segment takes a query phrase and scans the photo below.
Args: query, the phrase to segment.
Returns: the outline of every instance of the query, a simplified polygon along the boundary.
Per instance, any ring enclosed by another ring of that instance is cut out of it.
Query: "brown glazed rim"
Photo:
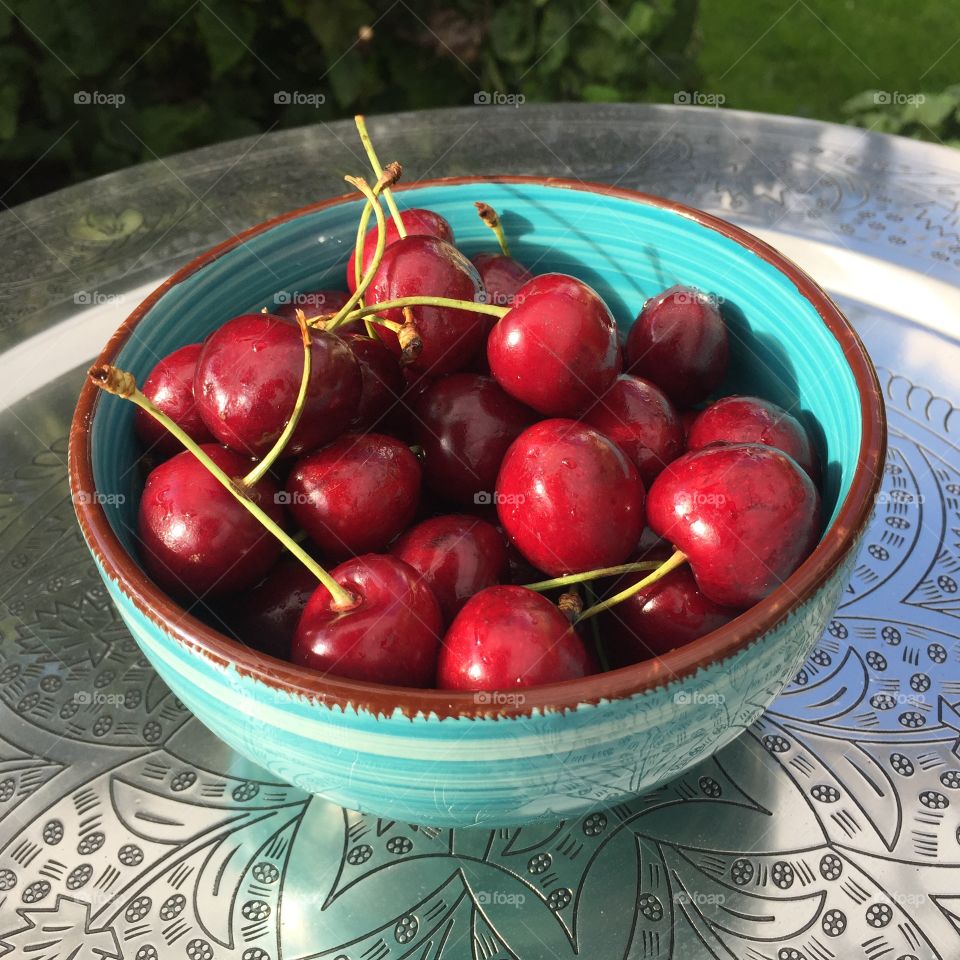
[[[622,188],[567,179],[503,175],[431,179],[395,188],[399,190],[439,186],[477,186],[488,184],[529,184],[605,195],[672,211],[729,238],[784,273],[815,308],[840,345],[855,378],[862,408],[862,443],[850,490],[834,522],[806,561],[773,593],[724,627],[650,661],[587,677],[523,690],[522,701],[499,704],[478,704],[474,693],[402,688],[353,681],[326,675],[264,655],[229,638],[190,615],[153,584],[121,545],[96,497],[73,497],[82,532],[101,566],[142,613],[180,643],[222,666],[233,665],[239,672],[285,692],[330,705],[392,715],[398,710],[408,717],[435,714],[442,717],[524,716],[536,711],[575,709],[578,705],[631,696],[689,676],[744,649],[773,628],[826,583],[845,558],[868,523],[880,482],[886,445],[886,421],[877,375],[861,340],[830,298],[807,274],[760,239],[727,222],[683,204]],[[140,321],[164,293],[222,255],[274,226],[357,198],[353,195],[332,198],[286,213],[251,228],[201,254],[158,287],[131,314],[111,338],[96,362],[111,364]],[[91,450],[91,427],[101,392],[88,381],[81,391],[70,431],[69,466],[72,493],[94,490]]]

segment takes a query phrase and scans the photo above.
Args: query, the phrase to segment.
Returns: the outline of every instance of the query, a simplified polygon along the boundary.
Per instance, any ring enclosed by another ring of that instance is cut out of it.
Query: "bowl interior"
[[[492,235],[477,217],[473,201],[484,200],[500,211],[515,256],[538,273],[555,271],[573,274],[591,284],[606,300],[622,328],[628,327],[646,298],[675,283],[693,284],[717,297],[732,331],[732,360],[725,392],[755,393],[773,400],[800,417],[813,432],[826,468],[823,486],[825,513],[831,523],[851,485],[861,446],[861,406],[856,383],[840,345],[790,278],[742,244],[679,212],[620,196],[532,183],[493,182],[480,184],[436,184],[397,192],[399,207],[431,207],[451,221],[460,248],[469,255],[495,247]],[[344,287],[345,263],[354,242],[360,201],[347,201],[295,217],[252,236],[170,288],[148,310],[118,354],[116,363],[142,380],[159,359],[179,346],[199,341],[231,316],[272,306],[278,293]],[[125,548],[136,557],[136,514],[141,480],[131,404],[105,395],[97,406],[91,437],[94,479],[110,525]]]

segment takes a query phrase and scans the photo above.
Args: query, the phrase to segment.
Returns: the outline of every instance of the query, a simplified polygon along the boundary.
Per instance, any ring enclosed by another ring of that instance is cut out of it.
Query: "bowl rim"
[[[593,193],[670,211],[730,239],[782,272],[813,307],[839,344],[854,377],[860,399],[862,435],[858,461],[849,491],[835,518],[812,553],[779,588],[725,626],[652,660],[578,679],[523,689],[494,703],[481,702],[475,692],[396,687],[333,677],[268,656],[224,635],[186,612],[147,577],[116,537],[97,496],[78,496],[83,491],[95,491],[92,463],[91,429],[101,392],[88,379],[82,388],[71,424],[68,455],[71,492],[81,531],[103,570],[143,615],[183,645],[222,667],[234,666],[239,673],[296,697],[347,710],[365,711],[378,716],[435,716],[445,719],[507,719],[539,712],[575,710],[582,705],[627,698],[684,679],[752,645],[822,587],[837,570],[868,523],[881,480],[886,447],[886,417],[877,373],[859,336],[825,291],[794,263],[753,234],[722,219],[679,202],[617,186],[580,180],[522,175],[468,175],[423,180],[394,187],[397,193],[436,187],[481,187],[488,184],[516,184]],[[358,199],[356,194],[344,194],[291,210],[246,229],[192,259],[161,284],[134,309],[105,345],[95,363],[112,363],[137,326],[165,293],[226,253],[280,224]]]

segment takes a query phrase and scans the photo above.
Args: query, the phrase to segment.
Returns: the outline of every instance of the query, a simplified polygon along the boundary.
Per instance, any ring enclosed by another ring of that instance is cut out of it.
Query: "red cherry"
[[[648,521],[653,531],[671,542],[686,555],[702,593],[718,604],[738,608],[750,607],[768,595],[796,569],[814,547],[821,532],[820,495],[807,474],[791,458],[775,448],[756,444],[719,444],[688,453],[673,461],[653,483],[647,501]]]
[[[394,422],[399,414],[399,404],[405,390],[405,386],[401,368],[396,358],[379,339],[359,334],[348,334],[342,337],[354,354],[359,364],[361,375],[361,394],[351,429],[360,432],[378,427],[381,431]]]
[[[507,571],[507,556],[504,538],[493,526],[476,517],[461,515],[446,515],[429,519],[408,530],[392,548],[391,553],[418,571],[430,587],[440,606],[445,624],[449,624],[468,598],[485,588],[501,582]]]
[[[688,437],[688,448],[694,451],[715,442],[742,443],[759,443],[777,448],[788,454],[817,482],[820,475],[819,460],[809,435],[801,422],[776,404],[757,397],[741,396],[730,396],[717,401],[699,414],[690,429]]]
[[[331,576],[356,599],[356,605],[346,610],[334,610],[328,589],[320,585],[310,598],[297,626],[292,647],[292,662],[334,675],[367,682],[409,687],[433,687],[442,626],[440,609],[432,593],[420,575],[405,563],[395,557],[369,554],[349,560],[330,571]]]
[[[181,596],[214,597],[245,589],[263,578],[280,554],[280,544],[207,470],[191,452],[184,451],[156,467],[147,477],[139,507],[138,526],[144,564],[152,578],[166,591]],[[218,466],[232,477],[242,478],[252,465],[247,459],[216,444],[206,444],[201,447]],[[282,522],[283,512],[278,503],[277,487],[266,477],[253,486],[251,497],[276,522]]]
[[[400,212],[408,236],[412,235],[437,237],[449,244],[454,244],[454,234],[449,222],[437,213],[426,209],[413,209]],[[377,244],[377,227],[373,226],[367,233],[364,239],[363,260],[361,275],[365,274],[373,260]],[[347,266],[346,277],[348,288],[352,294],[356,290],[355,269],[355,251],[352,251]],[[386,222],[385,237],[386,247],[400,239],[395,222],[389,217]]]
[[[726,371],[729,351],[726,325],[713,299],[693,287],[675,286],[647,301],[628,334],[626,351],[629,371],[655,382],[678,406],[690,406],[703,399],[719,385]]]
[[[662,578],[624,600],[606,614],[604,629],[605,647],[612,667],[624,666],[657,656],[717,629],[737,616],[739,611],[717,604],[706,597],[698,588],[692,572],[685,566],[672,571]],[[647,573],[636,573],[623,578],[612,588],[611,593],[618,592],[645,577]]]
[[[503,389],[522,402],[547,416],[577,416],[591,406],[611,385],[621,371],[621,357],[614,320],[605,303],[589,286],[574,278],[559,274],[547,274],[532,279],[516,294],[516,305],[495,324],[486,344],[491,373]]]
[[[564,615],[546,597],[520,587],[505,585],[489,587],[471,598],[456,617],[444,638],[437,671],[437,685],[442,689],[491,690],[508,690],[584,677],[596,670],[594,659]]]
[[[414,408],[414,437],[424,452],[424,479],[433,492],[445,499],[467,506],[491,500],[501,462],[510,445],[522,431],[536,421],[538,415],[509,395],[492,379],[481,375],[463,373],[450,375],[436,380],[421,393]]]
[[[196,406],[193,391],[194,377],[198,358],[202,348],[202,344],[191,344],[174,351],[159,361],[144,381],[142,391],[152,402],[191,437],[199,443],[211,442],[213,438],[203,421]],[[148,452],[163,457],[173,456],[183,450],[182,444],[140,407],[134,411],[134,424],[139,439]]]
[[[241,453],[257,458],[266,453],[280,434],[292,412],[301,383],[303,364],[303,345],[297,325],[267,314],[245,314],[228,321],[206,340],[198,362],[194,390],[203,421],[218,440]],[[361,373],[353,353],[339,336],[314,329],[311,333],[311,375],[302,415],[285,452],[297,456],[340,435],[355,415],[361,391]]]
[[[480,253],[470,259],[479,274],[487,294],[487,302],[500,306],[512,306],[516,295],[522,286],[533,278],[533,274],[525,267],[512,257],[499,253]]]
[[[589,411],[581,419],[615,442],[636,466],[646,488],[661,470],[684,451],[684,438],[681,423],[672,405],[664,393],[649,381],[629,375],[621,375]]]
[[[224,618],[243,643],[260,651],[280,659],[289,660],[293,636],[304,608],[318,586],[317,577],[297,559],[285,554],[277,562],[266,578],[251,590],[230,599],[229,607],[223,610]]]
[[[364,299],[370,305],[390,300],[416,296],[441,296],[461,300],[481,302],[485,295],[479,276],[471,263],[452,245],[436,237],[409,236],[388,246]],[[435,376],[460,370],[480,352],[492,318],[471,311],[424,305],[412,308],[414,321],[423,342],[421,353],[410,365],[414,371]],[[384,328],[381,335],[388,347],[399,356],[401,351],[396,335]],[[402,324],[404,317],[399,307],[382,311],[384,318]]]
[[[408,447],[395,438],[379,434],[347,434],[328,446],[301,459],[293,467],[286,483],[290,510],[296,521],[318,545],[325,556],[340,558],[384,549],[409,523],[418,509],[421,475],[418,461]]]
[[[307,318],[339,311],[349,299],[349,294],[338,290],[318,290],[304,293],[288,294],[277,294],[274,299],[281,297],[281,302],[272,311],[272,315],[293,321],[296,321],[296,310],[302,310]],[[337,333],[341,335],[345,332],[345,326],[338,328]],[[356,321],[360,326],[362,332],[362,321]]]
[[[534,424],[516,439],[503,460],[497,483],[496,494],[498,513],[507,535],[533,565],[553,576],[616,565],[625,561],[637,543],[644,528],[644,487],[633,464],[612,441],[586,425],[571,420],[553,419]]]

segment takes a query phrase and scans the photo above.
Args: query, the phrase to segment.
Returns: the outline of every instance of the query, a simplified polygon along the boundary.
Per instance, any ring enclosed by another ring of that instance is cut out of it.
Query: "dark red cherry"
[[[336,313],[349,300],[349,294],[338,290],[317,290],[303,293],[284,293],[275,295],[274,299],[277,304],[272,311],[272,315],[295,321],[297,309],[302,310],[308,319],[318,315]],[[342,326],[337,332],[342,335],[345,331]],[[362,330],[362,320],[358,322]]]
[[[644,487],[633,464],[611,440],[590,427],[571,420],[554,419],[539,422],[522,433],[509,449],[502,464],[497,483],[496,498],[498,513],[508,537],[534,566],[554,576],[621,564],[636,546],[644,527]]]
[[[629,371],[654,382],[679,406],[688,406],[697,403],[718,387],[726,371],[729,351],[727,328],[714,299],[693,287],[675,286],[647,301],[628,334],[626,351]]]
[[[295,557],[288,554],[281,557],[265,579],[250,590],[230,599],[229,609],[223,610],[223,616],[242,642],[255,649],[283,660],[289,660],[292,641],[302,612],[318,585],[317,577]]]
[[[491,690],[506,691],[583,677],[596,671],[595,660],[566,617],[544,596],[517,586],[491,586],[470,599],[456,617],[445,635],[438,665],[437,684],[441,689]]]
[[[436,380],[421,393],[414,408],[414,437],[424,452],[424,479],[433,492],[444,499],[467,506],[492,502],[498,471],[507,449],[520,433],[538,419],[537,414],[509,395],[491,378],[482,375],[462,373],[450,375]]]
[[[445,515],[426,520],[407,531],[393,547],[391,553],[407,563],[421,574],[432,590],[440,606],[445,624],[449,624],[468,598],[485,588],[503,581],[507,571],[507,556],[504,538],[496,528],[476,517],[464,515]]]
[[[198,362],[194,390],[201,416],[215,438],[238,452],[257,458],[266,453],[281,433],[292,412],[300,388],[303,366],[303,346],[299,329],[294,323],[266,314],[245,314],[228,321],[207,338]],[[311,333],[311,372],[304,410],[285,452],[296,456],[333,439],[345,430],[355,415],[361,391],[361,371],[352,351],[339,336],[314,329]]]
[[[546,416],[578,416],[591,406],[611,385],[621,371],[621,357],[614,320],[605,303],[589,286],[574,278],[559,274],[546,274],[529,281],[516,295],[516,305],[494,325],[487,342],[487,355],[492,375],[506,392]]]
[[[438,296],[481,303],[485,295],[479,276],[470,261],[452,245],[436,237],[424,236],[409,236],[392,244],[386,251],[364,300],[371,305],[389,300],[415,296]],[[469,363],[480,351],[491,323],[491,317],[470,311],[432,306],[417,306],[412,309],[415,324],[423,343],[419,356],[410,365],[414,371],[436,376],[457,371]],[[381,335],[388,347],[399,356],[400,348],[396,335],[384,328]],[[384,318],[401,324],[404,319],[401,309],[394,308],[383,311]]]
[[[649,381],[630,375],[621,375],[588,412],[581,419],[615,442],[634,463],[646,488],[664,467],[684,451],[684,438],[682,426],[673,406],[663,392]]]
[[[358,334],[346,334],[343,338],[354,354],[359,364],[361,375],[361,393],[351,430],[362,431],[378,428],[383,431],[398,418],[400,400],[406,390],[401,368],[395,355],[388,350],[381,340]]]
[[[678,416],[681,422],[683,429],[685,438],[689,436],[689,431],[692,425],[702,411],[695,408],[688,408],[679,412]]]
[[[702,593],[718,604],[738,608],[750,607],[764,598],[789,577],[816,545],[821,532],[820,495],[807,474],[788,456],[774,448],[757,444],[718,444],[684,454],[668,466],[652,484],[647,500],[648,520],[653,531],[671,542],[686,555]]]
[[[718,441],[732,443],[759,443],[775,447],[788,454],[817,482],[820,475],[819,460],[809,435],[800,421],[776,404],[757,397],[741,396],[729,396],[716,402],[700,413],[690,428],[687,447],[692,451]]]
[[[724,625],[738,615],[738,610],[720,605],[708,599],[699,589],[689,567],[685,566],[672,571],[662,578],[621,602],[607,613],[603,628],[604,645],[612,667],[624,666],[657,656],[700,637]],[[645,577],[647,573],[636,573],[623,578],[616,584],[611,593],[624,589]]]
[[[499,253],[479,253],[470,259],[479,274],[487,294],[487,302],[500,306],[512,306],[516,295],[522,286],[533,278],[533,274],[525,267],[512,257]]]
[[[454,240],[453,230],[447,220],[435,212],[425,209],[413,209],[400,212],[408,236],[413,235],[432,236],[437,237],[449,244],[453,244]],[[367,233],[364,240],[363,262],[361,276],[368,270],[373,258],[377,243],[377,228],[375,224]],[[355,272],[355,252],[352,252],[348,261],[346,279],[351,294],[356,289]],[[391,245],[400,238],[395,222],[389,216],[386,221],[386,246]]]
[[[294,518],[320,548],[324,556],[339,558],[382,550],[409,524],[417,509],[420,494],[421,472],[417,459],[407,446],[393,437],[373,433],[345,435],[326,447],[295,462],[287,481],[287,499]]]
[[[344,611],[333,610],[329,591],[321,584],[310,598],[297,626],[292,647],[292,662],[340,677],[368,682],[408,687],[433,687],[442,626],[440,610],[436,600],[421,576],[409,566],[395,557],[369,554],[349,560],[330,571],[332,578],[355,598],[356,605]]]
[[[156,467],[147,477],[139,506],[138,527],[144,564],[149,574],[164,589],[176,595],[209,598],[244,590],[263,578],[280,554],[280,543],[215,479],[192,453],[185,451]],[[201,447],[229,476],[240,479],[250,470],[250,461],[216,444],[206,444]],[[283,512],[275,485],[266,477],[253,487],[251,497],[275,522],[282,522]]]
[[[200,443],[211,442],[213,437],[203,421],[195,404],[193,388],[196,365],[202,348],[202,344],[191,344],[174,351],[159,361],[144,381],[140,390],[163,412],[187,433],[193,439]],[[183,450],[182,444],[142,409],[137,408],[134,413],[134,424],[139,439],[148,452],[163,457],[173,456]]]

